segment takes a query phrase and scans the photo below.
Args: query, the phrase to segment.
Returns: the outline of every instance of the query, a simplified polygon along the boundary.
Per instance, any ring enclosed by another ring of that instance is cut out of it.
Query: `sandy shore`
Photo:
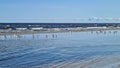
[[[77,62],[74,61],[64,62],[56,64],[47,65],[41,66],[36,66],[32,68],[120,68],[120,55],[112,55],[110,56],[104,56],[94,57],[88,60],[84,60]]]

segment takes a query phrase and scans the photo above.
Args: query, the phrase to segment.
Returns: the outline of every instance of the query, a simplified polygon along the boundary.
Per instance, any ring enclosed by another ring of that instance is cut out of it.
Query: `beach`
[[[51,33],[53,32],[47,33],[36,33],[34,35],[32,34],[27,34],[13,35],[11,38],[11,35],[6,35],[5,37],[1,35],[0,38],[1,42],[0,40],[0,67],[5,68],[5,67],[20,68],[119,68],[120,54],[120,41],[119,43],[120,31],[118,30],[105,30],[103,31],[77,31],[70,33],[72,32],[61,32]],[[47,38],[46,35],[46,34],[47,34]],[[115,32],[117,33],[114,33]]]
[[[47,67],[50,68],[120,68],[120,57],[119,59],[120,55],[110,55],[108,56],[101,56],[92,58],[88,60],[85,60],[77,62],[74,61],[61,63],[57,64],[54,64]],[[35,66],[38,67],[40,66]],[[42,67],[44,68],[44,66]],[[33,68],[34,68],[34,67],[33,66]]]
[[[0,0],[0,68],[120,68],[120,8],[119,10],[120,4],[120,0]]]

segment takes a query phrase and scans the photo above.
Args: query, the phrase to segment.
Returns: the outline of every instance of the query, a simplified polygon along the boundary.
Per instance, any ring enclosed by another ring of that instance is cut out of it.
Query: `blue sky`
[[[9,22],[17,22],[21,23],[26,22],[31,22],[48,23],[56,23],[54,22],[63,23],[79,23],[98,22],[116,22],[114,23],[120,22],[120,8],[119,10],[120,4],[120,0],[0,0],[0,22],[8,23]]]

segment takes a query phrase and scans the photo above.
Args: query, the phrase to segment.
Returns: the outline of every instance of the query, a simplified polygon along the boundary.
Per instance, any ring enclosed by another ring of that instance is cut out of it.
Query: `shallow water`
[[[86,60],[96,56],[106,56],[114,54],[120,54],[120,31],[118,30],[109,30],[105,31],[100,33],[100,32],[93,31],[95,32],[68,32],[58,33],[38,34],[18,35],[14,35],[0,36],[0,67],[2,68],[9,67],[13,68],[20,67],[29,67],[36,66],[38,65],[42,67],[42,65],[47,66],[54,64],[63,62],[76,61]]]

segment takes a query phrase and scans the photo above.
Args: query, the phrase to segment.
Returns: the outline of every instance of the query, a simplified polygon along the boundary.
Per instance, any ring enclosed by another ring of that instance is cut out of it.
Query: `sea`
[[[106,26],[107,27],[112,27],[110,26],[114,27],[118,27],[119,26],[120,28],[120,23],[0,23],[0,29],[9,28],[15,29],[18,28],[29,28],[27,29],[32,28],[40,27],[47,28],[68,28],[81,27],[102,27]]]
[[[120,55],[120,30],[105,30],[103,31],[96,31],[78,32],[69,32],[51,33],[47,33],[33,34],[15,35],[0,36],[0,68],[38,68],[52,68],[51,65],[67,62],[79,62],[84,60],[85,61],[95,57],[106,56],[110,56],[115,54]],[[60,67],[63,68],[65,67]],[[97,68],[96,66],[95,68]],[[37,66],[39,67],[36,67]]]

